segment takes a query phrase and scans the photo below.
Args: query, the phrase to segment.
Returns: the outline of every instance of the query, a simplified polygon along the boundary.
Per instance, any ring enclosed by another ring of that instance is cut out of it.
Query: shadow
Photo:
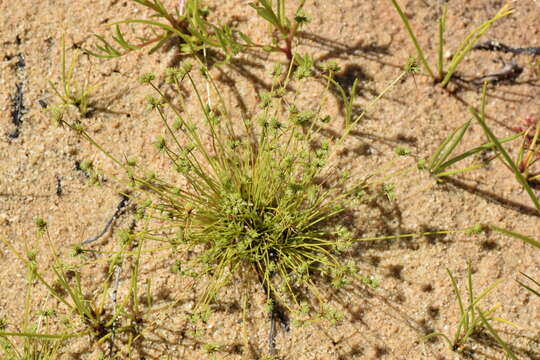
[[[358,344],[354,344],[356,345],[352,345],[350,350],[346,353],[338,356],[338,360],[348,360],[352,359],[361,358],[361,356],[365,355],[365,348]]]
[[[344,59],[348,56],[352,55],[357,56],[388,66],[401,69],[402,66],[383,61],[380,58],[381,55],[390,55],[389,50],[391,43],[380,45],[362,45],[362,40],[360,40],[352,46],[332,39],[325,38],[315,34],[301,31],[296,34],[299,39],[308,40],[314,48],[325,50],[326,54],[322,55],[315,60],[320,62],[335,58]]]
[[[494,82],[495,81],[488,82],[488,90],[490,90],[489,97],[509,102],[520,103],[526,100],[530,100],[535,99],[533,95],[520,93],[513,91],[500,89],[497,85],[517,86],[520,85],[528,85],[532,87],[540,87],[540,85],[537,85],[533,79],[525,81],[519,82],[515,80],[508,79]],[[481,92],[483,86],[482,77],[478,77],[466,78],[458,74],[454,74],[450,83],[454,85],[454,90],[449,91],[452,95],[456,95],[465,91]],[[521,99],[514,99],[509,96],[518,97]]]
[[[521,359],[540,360],[540,339],[535,337],[535,339],[514,334],[501,330],[496,330],[497,334],[501,337],[505,344],[516,357]],[[485,359],[500,359],[503,354],[507,354],[505,350],[493,336],[484,329],[480,329],[480,331],[473,334],[471,338],[474,342],[492,350],[501,355],[497,356],[487,354],[479,350],[478,347],[471,344],[466,344],[462,351],[463,357],[474,359],[480,358]],[[514,345],[519,338],[528,338],[530,346],[526,347]],[[500,334],[506,334],[506,336],[500,336]],[[508,336],[513,339],[509,341]]]
[[[356,64],[347,64],[342,71],[338,72],[334,75],[334,79],[344,90],[348,98],[351,96],[352,88],[353,85],[356,80],[360,82],[359,85],[361,86],[363,82],[368,81],[372,81],[373,79],[362,67]],[[372,90],[368,90],[371,95],[375,96],[378,94]],[[360,87],[357,89],[366,89]]]
[[[467,109],[472,108],[480,114],[479,105],[473,105],[464,98],[461,94],[467,91],[471,91],[480,94],[482,88],[482,84],[476,84],[470,79],[466,79],[458,74],[455,74],[450,82],[448,87],[443,89],[448,95],[452,97],[460,103]],[[534,99],[534,95],[527,94],[507,90],[503,90],[497,87],[497,83],[488,84],[488,97],[511,103],[519,104],[525,101],[531,101]],[[489,113],[489,109],[488,108],[485,114],[485,118],[510,131],[514,131],[514,126],[508,124],[498,119]],[[510,82],[514,85],[521,85],[526,84],[532,87],[540,87],[540,85],[534,83],[534,80],[530,80],[523,82]],[[477,103],[480,104],[480,95],[478,95]]]
[[[403,305],[399,304],[394,304],[390,299],[395,298],[396,295],[379,287],[376,291],[368,287],[360,284],[359,283],[342,290],[342,293],[336,292],[332,300],[339,304],[348,314],[352,320],[355,332],[342,340],[346,341],[356,336],[361,336],[364,340],[361,345],[356,343],[351,346],[351,350],[341,355],[341,359],[349,359],[348,355],[354,354],[360,350],[362,355],[370,347],[377,359],[392,352],[384,342],[375,335],[371,335],[372,339],[368,338],[373,331],[363,320],[364,314],[366,308],[372,308],[381,313],[399,322],[417,334],[419,338],[431,333],[432,329],[425,320],[416,320],[408,314],[414,313],[406,309],[402,309]],[[424,349],[432,354],[431,358],[436,359],[436,351],[428,347]],[[352,302],[343,299],[348,299],[351,295],[355,296],[358,301]]]
[[[404,134],[398,134],[393,137],[385,137],[355,130],[354,130],[350,132],[351,136],[370,139],[370,143],[377,142],[387,146],[393,148],[398,145],[406,144],[410,146],[417,146],[417,138],[413,136],[409,136]],[[350,151],[356,152],[359,149],[354,149]]]
[[[448,177],[444,179],[444,181],[456,187],[466,191],[470,193],[481,197],[484,199],[497,204],[507,209],[527,215],[532,216],[540,217],[540,214],[537,209],[505,198],[491,192],[479,189],[475,186],[466,183],[460,180],[453,178]]]
[[[225,65],[230,69],[245,79],[257,89],[270,90],[272,86],[261,80],[260,76],[254,74],[250,69],[264,70],[264,62],[268,60],[259,54],[252,51],[245,51],[251,58],[259,61],[249,60],[244,57],[242,58],[233,58]],[[222,76],[226,73],[223,67],[217,66],[216,65],[225,61],[225,56],[219,52],[210,48],[206,49],[206,57],[201,59],[202,62],[207,64],[209,69],[218,68]],[[187,56],[177,52],[173,58],[169,61],[168,66],[173,67],[178,66]],[[225,77],[226,82],[231,80],[227,73]]]

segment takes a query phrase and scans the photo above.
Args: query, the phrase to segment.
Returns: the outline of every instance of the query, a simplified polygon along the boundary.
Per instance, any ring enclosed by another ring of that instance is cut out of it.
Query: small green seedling
[[[450,81],[458,66],[467,54],[473,47],[483,34],[498,20],[513,13],[513,11],[508,5],[504,5],[497,13],[494,17],[479,26],[469,33],[466,38],[462,41],[447,67],[446,72],[444,69],[443,59],[445,41],[444,36],[446,25],[447,9],[445,4],[439,19],[439,37],[438,35],[439,44],[437,53],[438,57],[437,65],[438,75],[434,73],[426,58],[425,54],[416,37],[406,16],[396,0],[390,0],[400,16],[409,35],[416,48],[418,56],[425,69],[428,73],[436,82],[440,82],[442,87],[446,87]]]
[[[115,58],[150,45],[154,45],[149,52],[152,53],[162,47],[173,35],[184,36],[187,28],[187,22],[185,12],[197,11],[197,1],[187,1],[187,9],[176,9],[176,14],[169,12],[159,0],[132,0],[154,12],[152,18],[160,18],[165,19],[167,23],[154,20],[138,19],[130,19],[110,24],[115,26],[116,35],[113,35],[113,43],[109,42],[99,35],[95,35],[99,42],[95,47],[95,51],[85,50],[89,54],[101,58]],[[120,29],[120,24],[132,24],[137,23],[147,25],[162,31],[162,34],[156,34],[151,38],[142,38],[138,44],[129,44]]]
[[[539,141],[540,129],[540,117],[536,121],[532,116],[526,118],[525,121],[527,129],[519,128],[514,129],[523,133],[523,140],[516,161],[515,161],[520,171],[528,183],[532,184],[540,181],[540,171],[536,170],[533,170],[533,166],[540,160],[540,145]]]
[[[49,81],[51,87],[60,100],[60,103],[52,107],[51,111],[51,115],[56,122],[60,123],[66,108],[72,106],[76,108],[82,117],[88,117],[91,112],[91,99],[92,93],[97,89],[98,85],[89,86],[87,78],[83,83],[78,83],[74,81],[74,74],[78,61],[78,55],[71,59],[69,67],[66,62],[66,50],[64,37],[62,37],[61,42],[62,46],[61,61],[61,87],[57,88],[53,83]]]
[[[478,295],[474,294],[472,278],[472,272],[470,263],[469,262],[467,274],[467,287],[468,305],[465,304],[462,296],[457,285],[457,281],[450,271],[447,269],[458,304],[460,317],[455,331],[452,338],[442,333],[433,333],[423,337],[426,339],[436,337],[441,337],[445,339],[450,347],[454,351],[463,351],[466,345],[471,338],[487,330],[512,358],[515,359],[510,349],[500,338],[490,323],[494,321],[514,325],[507,321],[494,316],[497,306],[492,307],[486,311],[481,310],[478,303],[496,287],[502,281],[497,281],[486,288]]]
[[[151,45],[150,53],[155,52],[174,37],[180,38],[181,43],[179,48],[182,54],[206,53],[207,47],[223,51],[224,59],[216,64],[226,63],[234,56],[247,48],[255,48],[270,52],[283,52],[291,62],[294,58],[293,49],[294,38],[301,26],[309,22],[309,18],[302,11],[305,0],[301,1],[296,11],[296,15],[292,21],[285,17],[285,0],[278,0],[274,10],[272,1],[266,0],[259,0],[249,5],[256,10],[258,15],[269,23],[275,29],[271,44],[257,44],[248,35],[232,29],[227,25],[218,25],[210,23],[207,19],[208,9],[201,7],[199,0],[188,0],[181,3],[182,8],[177,8],[174,13],[167,10],[159,0],[132,0],[153,12],[152,18],[163,19],[167,22],[143,19],[129,19],[112,23],[116,30],[111,42],[99,35],[95,35],[98,41],[94,50],[85,50],[88,54],[102,58],[116,58]],[[130,44],[120,29],[121,24],[142,24],[158,30],[159,34],[155,32],[152,38],[141,38],[137,44]]]
[[[202,345],[204,353],[209,354],[214,354],[222,351],[222,345],[213,343],[206,343]]]
[[[11,341],[8,335],[0,335],[0,357],[5,360],[55,360],[59,358],[60,354],[60,350],[62,343],[61,341],[31,336],[24,336],[22,345],[19,345]],[[39,326],[31,331],[39,332],[41,328]]]
[[[275,51],[284,53],[289,61],[293,61],[293,42],[296,35],[301,26],[309,22],[309,18],[304,14],[303,9],[306,0],[301,0],[294,17],[293,21],[289,20],[285,15],[285,0],[276,0],[275,9],[273,9],[273,0],[257,0],[257,2],[249,4],[257,11],[257,14],[268,22],[276,31],[278,35],[273,38],[271,46],[263,46],[263,50],[268,51]],[[283,43],[282,47],[279,43]]]
[[[0,358],[7,360],[53,360],[58,359],[61,348],[65,342],[60,338],[54,338],[36,335],[49,332],[50,323],[49,319],[55,315],[54,310],[44,310],[37,312],[33,311],[31,301],[33,288],[28,285],[24,299],[25,306],[23,315],[17,319],[15,326],[17,331],[8,331],[10,324],[3,319],[0,319]],[[22,336],[22,342],[15,342],[10,339],[17,334],[27,334],[27,336]],[[29,282],[34,281],[30,277]]]
[[[344,105],[344,115],[343,127],[344,131],[340,139],[345,139],[371,109],[386,93],[407,76],[416,74],[418,71],[418,66],[415,58],[410,56],[404,67],[403,71],[393,80],[369,103],[365,106],[361,113],[353,117],[353,107],[359,82],[357,78],[354,80],[348,95],[344,87],[339,84],[334,78],[335,73],[341,69],[336,62],[332,60],[318,64],[318,68],[322,73],[322,78],[327,82],[327,86],[331,85],[334,86],[341,96],[342,101]]]
[[[507,167],[511,170],[519,184],[524,188],[534,205],[537,211],[540,213],[540,202],[530,185],[527,179],[522,172],[519,166],[510,156],[503,146],[501,142],[493,133],[486,123],[485,116],[485,105],[487,93],[487,82],[484,82],[482,93],[480,114],[474,109],[470,107],[470,112],[479,123],[483,129],[486,136],[495,146],[498,151],[501,155],[503,160]]]
[[[8,241],[0,237],[0,239],[26,266],[32,279],[45,286],[49,293],[65,306],[69,312],[77,315],[78,321],[78,326],[82,325],[82,329],[71,332],[56,334],[50,334],[35,332],[0,332],[0,336],[16,336],[28,338],[47,339],[56,339],[60,340],[88,335],[94,336],[96,340],[102,341],[111,336],[110,330],[115,319],[105,313],[104,306],[98,305],[93,301],[88,299],[84,293],[81,285],[79,272],[71,268],[60,260],[52,247],[51,250],[55,259],[54,264],[51,266],[56,280],[52,282],[46,280],[36,261],[36,254],[33,252],[27,252],[27,256],[23,255],[14,248]],[[51,242],[46,222],[39,217],[36,221],[36,225],[43,241],[46,241],[50,246]],[[107,288],[103,290],[102,299],[106,299]]]
[[[468,120],[465,124],[455,129],[441,144],[435,151],[432,156],[428,161],[423,161],[419,162],[419,168],[426,169],[433,175],[439,179],[448,176],[474,170],[482,167],[499,155],[495,154],[489,159],[481,162],[477,162],[470,166],[458,169],[448,169],[453,165],[467,158],[484,151],[496,149],[495,142],[490,142],[474,148],[455,156],[451,156],[456,148],[461,142],[470,124]],[[519,138],[522,134],[518,134],[499,140],[502,144]]]

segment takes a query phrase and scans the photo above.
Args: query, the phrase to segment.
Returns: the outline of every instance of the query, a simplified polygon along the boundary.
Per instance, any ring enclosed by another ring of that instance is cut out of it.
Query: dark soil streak
[[[11,117],[12,122],[16,128],[7,134],[7,136],[13,139],[16,138],[20,135],[20,127],[22,124],[22,118],[25,113],[27,109],[24,105],[24,100],[23,96],[24,92],[24,86],[23,82],[19,82],[15,84],[16,88],[15,95],[11,99],[12,104]],[[17,70],[21,74],[24,70],[25,64],[25,60],[23,55],[19,54],[18,57],[19,59],[16,64]]]

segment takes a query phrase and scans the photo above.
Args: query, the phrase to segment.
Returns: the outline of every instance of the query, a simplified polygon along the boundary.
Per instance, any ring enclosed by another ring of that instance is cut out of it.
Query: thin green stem
[[[419,57],[426,70],[433,79],[436,79],[436,77],[428,64],[423,51],[419,44],[419,43],[414,33],[406,16],[399,5],[396,0],[391,0],[399,15],[400,16],[413,43],[416,48]]]

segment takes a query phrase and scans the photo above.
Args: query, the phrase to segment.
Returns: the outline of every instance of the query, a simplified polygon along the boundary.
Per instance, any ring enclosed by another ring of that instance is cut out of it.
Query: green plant
[[[363,118],[382,97],[405,77],[411,75],[418,73],[418,66],[415,57],[409,57],[400,75],[398,76],[385,87],[383,91],[376,96],[373,100],[366,105],[361,113],[353,117],[353,104],[355,100],[358,83],[358,79],[354,80],[350,90],[350,95],[347,97],[347,92],[334,78],[335,73],[340,70],[339,65],[333,60],[317,64],[317,68],[321,71],[321,76],[327,83],[327,87],[333,85],[337,90],[341,96],[342,101],[345,108],[344,110],[343,133],[340,141],[346,138],[349,134],[360,122]],[[301,62],[295,62],[300,64],[295,73],[299,79],[298,73],[306,73],[305,69],[306,65],[314,66],[313,61],[306,55]],[[322,119],[323,124],[330,121],[329,116]],[[296,57],[301,59],[303,57]]]
[[[457,351],[462,351],[470,339],[476,335],[486,330],[491,333],[494,338],[498,343],[512,359],[516,359],[509,347],[500,338],[490,323],[494,321],[509,324],[509,322],[500,318],[493,316],[498,306],[494,306],[484,312],[477,304],[496,287],[500,282],[500,280],[490,285],[479,294],[475,295],[473,288],[471,264],[468,262],[467,281],[467,289],[468,305],[465,304],[458,288],[456,279],[447,268],[447,272],[451,280],[453,290],[457,300],[459,309],[459,320],[456,329],[452,338],[442,333],[432,333],[423,338],[428,339],[434,337],[441,337],[445,339],[452,350]]]
[[[504,162],[514,175],[519,184],[524,188],[534,205],[537,211],[540,213],[540,202],[531,187],[526,176],[522,172],[519,166],[510,156],[503,146],[501,142],[493,133],[486,123],[485,116],[485,103],[487,92],[487,82],[484,82],[482,94],[480,114],[474,109],[470,107],[470,111],[474,117],[482,127],[487,137],[495,146],[501,155]],[[535,135],[535,139],[539,136]]]
[[[447,86],[458,66],[482,35],[492,26],[494,22],[506,16],[512,14],[513,10],[507,5],[503,6],[494,17],[479,26],[469,33],[461,43],[455,52],[447,67],[446,71],[444,70],[443,59],[444,48],[445,42],[444,35],[446,27],[446,23],[447,9],[445,5],[439,18],[439,34],[438,39],[439,41],[437,55],[438,56],[437,65],[438,75],[433,72],[419,43],[406,16],[396,0],[390,0],[398,13],[417,51],[418,56],[425,69],[431,77],[443,87]]]
[[[126,185],[132,187],[135,199],[144,213],[143,218],[150,222],[159,222],[159,226],[137,234],[143,239],[168,243],[172,249],[190,249],[198,254],[185,263],[175,262],[174,271],[187,276],[206,277],[207,284],[198,302],[197,314],[207,314],[209,305],[219,297],[220,289],[238,275],[261,286],[266,295],[268,307],[273,311],[282,307],[293,312],[301,308],[299,294],[311,293],[314,308],[321,308],[326,303],[319,281],[326,281],[334,287],[343,287],[348,277],[360,277],[353,262],[343,262],[340,255],[353,245],[353,233],[337,221],[337,215],[343,212],[355,193],[365,184],[346,185],[347,176],[341,177],[326,165],[333,145],[319,135],[319,125],[328,121],[317,109],[299,110],[292,101],[297,95],[287,93],[288,81],[298,81],[312,73],[313,62],[303,59],[294,72],[291,62],[284,82],[276,80],[281,76],[277,71],[273,87],[269,92],[260,94],[259,113],[251,118],[236,119],[231,116],[204,62],[198,63],[198,69],[207,86],[207,100],[199,89],[194,65],[187,62],[178,67],[166,69],[164,77],[174,90],[189,83],[200,105],[200,118],[181,112],[183,98],[173,100],[155,84],[156,75],[147,73],[140,80],[151,87],[157,95],[148,97],[149,108],[156,112],[164,125],[165,134],[157,136],[154,147],[170,160],[172,168],[184,179],[186,186],[180,187],[147,170],[135,163],[121,160],[105,150],[75,122],[63,123],[96,146],[127,172]],[[355,118],[344,131],[344,137],[359,120]],[[300,68],[304,75],[290,79]],[[385,193],[391,199],[392,191],[389,187]],[[408,73],[404,71],[393,84]],[[168,113],[174,115],[174,120],[169,120]],[[208,135],[210,142],[203,141]]]
[[[204,52],[206,48],[218,49],[223,52],[224,60],[219,63],[225,63],[238,53],[248,48],[261,49],[268,52],[283,52],[289,61],[293,61],[293,42],[299,28],[310,20],[302,11],[305,1],[301,1],[296,11],[296,15],[292,21],[285,17],[285,0],[277,0],[274,10],[273,1],[259,0],[249,5],[256,10],[258,15],[270,24],[278,35],[273,36],[271,44],[257,44],[249,36],[226,25],[216,25],[207,21],[208,9],[200,6],[200,0],[188,0],[183,3],[183,8],[177,8],[174,13],[167,10],[159,0],[132,0],[155,13],[151,17],[166,20],[166,22],[142,19],[129,19],[113,23],[116,35],[112,35],[112,43],[101,36],[95,35],[98,40],[94,50],[85,50],[91,55],[102,58],[115,58],[153,44],[150,53],[154,52],[159,49],[173,37],[178,37],[181,41],[179,49],[182,54],[195,54]],[[137,44],[130,44],[120,29],[120,24],[142,24],[161,31],[160,35],[155,33],[152,38],[141,38]],[[283,41],[284,45],[280,46]]]
[[[351,269],[343,267],[338,259],[338,253],[350,246],[350,235],[345,229],[331,230],[326,223],[343,210],[344,195],[332,196],[314,181],[324,167],[330,145],[324,143],[312,151],[309,144],[313,139],[313,132],[304,133],[302,129],[312,127],[317,120],[316,113],[305,119],[298,112],[289,110],[289,120],[279,119],[282,100],[272,95],[260,104],[261,112],[256,119],[244,119],[243,130],[235,130],[235,125],[224,107],[212,108],[202,99],[192,75],[185,67],[173,80],[178,87],[182,78],[188,79],[199,98],[204,124],[213,139],[209,148],[202,142],[200,125],[180,113],[169,103],[180,122],[178,131],[174,131],[168,123],[161,105],[155,107],[166,127],[170,141],[160,140],[155,146],[169,157],[177,171],[188,182],[188,189],[177,189],[157,179],[150,182],[142,178],[134,178],[136,182],[153,188],[157,195],[153,208],[161,211],[168,220],[172,229],[176,229],[176,241],[189,247],[203,245],[203,250],[195,260],[196,273],[208,275],[211,279],[200,301],[201,309],[213,301],[221,287],[230,280],[232,274],[252,269],[265,292],[269,303],[297,303],[296,287],[307,287],[317,294],[313,276],[318,273],[330,274],[330,268],[344,268],[343,275],[349,274]],[[165,99],[160,90],[149,81],[161,100]],[[211,78],[205,76],[211,86],[215,86]],[[170,235],[162,239],[171,242]]]
[[[273,37],[271,46],[263,46],[264,51],[274,51],[283,52],[289,61],[293,61],[293,41],[300,27],[309,22],[309,18],[304,14],[303,9],[306,0],[301,0],[299,5],[297,8],[293,21],[289,20],[285,15],[285,0],[276,0],[275,11],[272,6],[274,1],[270,0],[257,0],[258,1],[250,4],[250,6],[256,10],[258,15],[266,20],[276,30],[279,35]],[[252,44],[254,43],[247,38],[247,42]],[[280,41],[284,43],[284,46],[279,46]]]
[[[535,280],[531,277],[523,273],[521,273],[524,277],[531,281],[537,288],[538,289],[535,289],[528,285],[520,281],[517,281],[521,286],[525,288],[532,293],[538,297],[540,297],[540,282],[539,282]]]
[[[423,160],[419,161],[419,168],[428,170],[431,174],[440,179],[444,177],[478,169],[484,166],[489,162],[497,157],[497,153],[489,158],[488,160],[478,161],[472,165],[464,168],[456,169],[450,169],[451,166],[459,162],[484,151],[497,149],[495,142],[490,142],[466,151],[458,155],[451,156],[456,148],[461,142],[470,124],[469,120],[465,124],[455,129],[441,144],[435,151],[429,160]],[[500,143],[504,143],[512,141],[522,136],[522,133],[502,139],[498,139]]]
[[[107,329],[111,326],[113,319],[108,318],[105,314],[103,306],[95,305],[93,301],[89,301],[83,291],[81,285],[79,272],[70,266],[60,260],[58,256],[51,246],[51,250],[55,259],[52,268],[56,279],[54,283],[46,280],[38,266],[37,257],[37,253],[28,251],[26,256],[17,251],[11,244],[1,237],[0,240],[24,263],[29,273],[30,279],[44,285],[48,292],[53,296],[71,312],[78,315],[80,321],[86,329],[60,334],[20,333],[0,333],[0,335],[22,336],[42,338],[63,339],[87,335],[93,335],[99,340],[105,339],[109,334]],[[38,217],[36,224],[38,231],[43,238],[50,246],[51,242],[49,235],[46,222],[42,219]],[[105,299],[106,290],[101,296]],[[70,281],[74,278],[74,284]]]
[[[266,354],[262,355],[257,359],[260,360],[275,360],[278,358],[274,355]]]
[[[32,323],[31,318],[32,314],[31,301],[31,290],[28,286],[24,300],[25,307],[23,316],[18,318],[16,326],[17,332],[11,332],[7,331],[9,325],[4,319],[0,320],[0,358],[7,360],[53,360],[58,358],[63,343],[63,339],[43,336],[22,336],[22,342],[14,342],[9,338],[14,334],[36,334],[48,331],[49,325],[49,318],[54,315],[54,311],[39,311],[36,319]]]
[[[71,59],[69,66],[67,66],[66,59],[66,50],[64,37],[62,37],[61,42],[62,49],[61,52],[61,87],[57,88],[53,83],[49,81],[51,87],[60,100],[60,103],[53,106],[51,110],[51,115],[56,122],[60,122],[66,109],[71,106],[75,107],[82,117],[88,117],[91,112],[91,102],[90,98],[97,87],[97,85],[89,86],[87,77],[83,83],[78,83],[74,81],[74,74],[78,61],[78,55],[77,55]]]
[[[0,335],[0,355],[3,360],[53,360],[58,359],[61,342],[43,338],[23,336],[23,342],[21,346],[19,346],[10,340],[8,336],[4,336]],[[39,331],[39,327],[34,330]]]
[[[132,0],[155,13],[151,17],[166,20],[166,23],[157,20],[137,19],[130,19],[112,23],[115,27],[116,35],[112,37],[113,43],[109,42],[99,35],[95,35],[99,43],[95,45],[95,51],[85,50],[91,55],[102,58],[115,58],[150,45],[154,45],[149,52],[152,53],[159,49],[175,35],[182,40],[181,49],[183,53],[193,54],[201,50],[206,46],[218,47],[225,50],[228,59],[241,49],[241,44],[236,41],[229,26],[216,26],[206,21],[207,9],[201,9],[198,0],[189,0],[184,3],[184,8],[178,9],[173,13],[167,10],[160,0]],[[161,34],[154,33],[152,38],[142,38],[138,44],[129,44],[120,28],[120,24],[142,24],[158,30]]]
[[[206,343],[204,344],[203,345],[203,351],[207,354],[213,354],[222,351],[222,346],[219,344],[210,343]]]
[[[531,182],[537,179],[537,174],[531,175],[528,170],[535,160],[533,159],[538,153],[536,144],[538,139],[538,123],[533,127],[531,122],[529,128],[515,135],[502,139],[497,138],[486,123],[485,106],[487,95],[487,81],[483,87],[480,108],[480,112],[470,107],[470,112],[479,123],[483,129],[489,142],[481,146],[468,150],[461,154],[448,159],[462,140],[465,132],[470,124],[470,121],[453,131],[436,150],[429,161],[421,160],[418,164],[419,168],[427,170],[438,178],[479,168],[482,164],[476,164],[469,167],[456,170],[447,170],[450,166],[483,150],[492,149],[496,150],[496,155],[492,156],[489,161],[495,158],[502,158],[503,163],[509,168],[514,175],[518,183],[522,186],[529,196],[536,209],[540,214],[540,201],[531,187]],[[528,236],[490,224],[484,226],[484,227],[526,242],[540,249],[540,242]],[[518,158],[515,162],[501,144],[523,137],[524,139],[518,153]],[[533,137],[529,134],[533,128],[535,132]]]
[[[477,169],[482,167],[487,163],[502,155],[504,164],[512,171],[518,171],[520,175],[516,175],[517,180],[526,182],[528,186],[540,178],[540,173],[531,171],[532,166],[538,161],[540,150],[537,144],[540,133],[540,120],[536,124],[531,118],[527,118],[527,123],[528,127],[525,129],[516,128],[517,134],[501,139],[495,137],[485,123],[485,102],[486,94],[484,93],[482,97],[481,110],[480,114],[475,110],[471,108],[471,112],[475,118],[479,121],[486,132],[489,142],[477,147],[468,150],[458,155],[451,156],[456,148],[462,141],[465,134],[470,125],[470,121],[455,129],[441,144],[435,151],[429,160],[420,160],[418,164],[419,168],[428,170],[432,174],[438,178],[440,178]],[[495,154],[488,159],[484,159],[464,168],[456,169],[450,169],[451,166],[474,155],[487,150],[495,150]],[[502,144],[510,142],[519,138],[523,138],[516,160],[512,160],[506,151],[502,148]],[[529,189],[527,191],[534,203],[538,202],[533,192]]]
[[[139,293],[137,289],[140,249],[131,253],[124,248],[113,255],[110,263],[109,276],[104,282],[101,290],[94,297],[90,297],[82,286],[79,267],[62,261],[52,246],[46,222],[41,218],[36,218],[36,226],[42,238],[49,245],[54,260],[51,268],[54,274],[54,281],[48,281],[44,272],[38,265],[38,252],[27,250],[26,256],[17,251],[8,241],[0,237],[1,241],[7,246],[16,257],[24,263],[28,271],[30,283],[37,282],[45,287],[50,295],[57,299],[64,307],[61,311],[70,314],[62,321],[65,329],[63,332],[48,333],[46,328],[24,324],[23,329],[15,331],[0,331],[0,336],[9,342],[8,337],[22,337],[31,349],[40,347],[44,349],[41,354],[45,356],[45,350],[50,350],[51,354],[56,354],[62,341],[76,337],[89,336],[98,343],[109,342],[111,351],[117,334],[128,335],[128,345],[130,345],[139,337],[141,312],[138,306]],[[130,290],[127,302],[117,304],[116,288],[111,310],[107,305],[111,276],[115,274],[115,288],[118,286],[118,271],[123,256],[135,256],[132,273]],[[29,300],[30,292],[30,286],[28,290],[26,313],[25,318],[29,318],[30,310]],[[51,316],[50,312],[42,313],[48,316],[58,317],[55,311]],[[81,248],[77,256],[89,251]],[[51,355],[50,359],[55,359],[55,355]]]
[[[536,170],[533,170],[533,166],[540,160],[540,146],[538,141],[540,133],[540,116],[536,122],[532,117],[526,118],[527,128],[523,130],[523,139],[516,161],[515,161],[520,171],[528,183],[531,184],[540,181],[540,171]]]
[[[484,83],[482,94],[480,111],[479,113],[471,107],[470,111],[482,127],[487,138],[494,143],[498,151],[502,156],[502,160],[514,175],[517,181],[528,194],[538,213],[540,214],[540,201],[531,187],[530,183],[531,179],[528,169],[532,163],[530,160],[532,156],[536,157],[538,152],[536,145],[539,133],[540,123],[540,118],[536,126],[535,133],[531,141],[528,137],[530,129],[521,134],[525,137],[518,155],[517,161],[514,161],[502,145],[502,143],[494,134],[486,123],[485,112],[485,105],[487,94],[487,83]],[[510,230],[493,225],[488,225],[489,229],[517,239],[529,244],[540,250],[540,241],[526,235]],[[539,292],[527,285],[518,281],[518,283],[529,291],[538,296]],[[522,273],[526,278],[530,280],[537,286],[538,282],[529,276]],[[528,152],[525,161],[523,155],[526,147]],[[536,178],[536,175],[531,178]]]

